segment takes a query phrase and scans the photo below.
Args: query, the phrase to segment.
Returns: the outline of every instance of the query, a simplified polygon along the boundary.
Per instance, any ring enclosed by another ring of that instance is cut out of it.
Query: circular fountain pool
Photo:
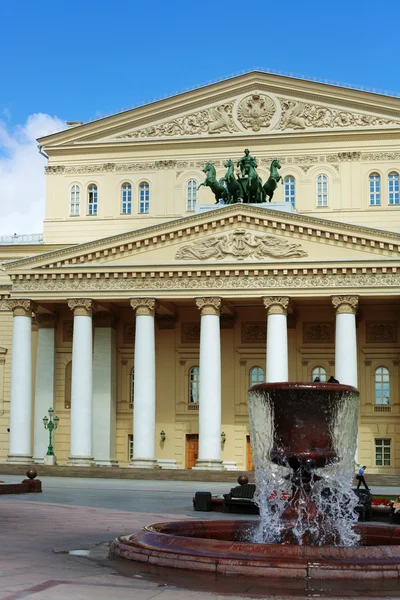
[[[357,547],[262,544],[244,541],[250,539],[255,526],[255,521],[182,521],[152,524],[133,534],[119,537],[111,544],[110,553],[126,559],[164,566],[226,574],[254,575],[268,577],[325,579],[392,579],[400,577],[400,527],[379,525],[358,525],[357,530],[361,537],[361,545]]]

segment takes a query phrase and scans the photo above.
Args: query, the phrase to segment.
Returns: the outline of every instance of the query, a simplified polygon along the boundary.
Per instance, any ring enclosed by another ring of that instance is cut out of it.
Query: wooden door
[[[198,434],[186,434],[186,468],[190,469],[195,466],[198,456]]]
[[[254,467],[252,461],[252,449],[250,441],[250,435],[248,435],[246,436],[247,456],[247,470],[250,471],[254,470]]]

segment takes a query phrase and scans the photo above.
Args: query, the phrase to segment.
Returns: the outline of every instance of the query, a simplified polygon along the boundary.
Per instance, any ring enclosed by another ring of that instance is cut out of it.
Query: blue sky
[[[392,0],[382,3],[338,0],[329,2],[321,0],[270,2],[217,1],[99,0],[18,0],[0,0],[0,233],[40,231],[44,207],[44,160],[37,155],[35,138],[63,128],[66,120],[88,121],[244,71],[259,67],[277,72],[290,73],[400,93],[399,67],[400,49],[399,37],[400,1]]]

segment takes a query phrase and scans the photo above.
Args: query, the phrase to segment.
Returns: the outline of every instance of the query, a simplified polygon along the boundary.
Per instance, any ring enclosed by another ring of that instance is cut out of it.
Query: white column
[[[102,466],[118,466],[115,456],[116,447],[116,349],[115,318],[112,313],[104,312],[97,312],[94,318],[95,325],[93,363],[93,452],[95,464]]]
[[[91,466],[93,462],[92,421],[93,411],[92,386],[93,381],[92,338],[92,315],[93,301],[88,299],[68,300],[68,306],[74,313],[72,361],[70,443],[70,453],[68,464],[80,466]]]
[[[336,312],[335,356],[335,378],[342,384],[358,387],[357,366],[356,315],[359,298],[356,296],[333,296],[331,301]]]
[[[55,328],[57,315],[50,313],[36,313],[36,321],[39,327],[38,336],[35,387],[34,418],[34,442],[33,459],[35,463],[42,464],[48,448],[49,434],[45,429],[43,423],[43,417],[48,416],[49,407],[55,409]]]
[[[287,311],[289,303],[289,298],[285,297],[263,297],[264,305],[267,311],[267,337],[266,360],[266,382],[288,382],[288,345],[287,322]]]
[[[32,311],[36,307],[28,300],[8,300],[7,305],[13,312],[14,318],[13,323],[12,346],[11,378],[10,413],[10,444],[7,462],[22,464],[30,464],[32,456],[32,338],[31,332],[32,324]]]
[[[156,388],[155,373],[155,300],[149,298],[129,300],[132,308],[136,311],[134,366],[134,402],[133,425],[133,459],[128,466],[139,468],[152,468],[156,467],[155,449]]]
[[[223,466],[221,458],[221,355],[220,332],[220,316],[221,298],[197,298],[196,303],[201,315],[200,338],[200,355],[199,410],[199,455],[194,469],[213,470],[222,470]]]

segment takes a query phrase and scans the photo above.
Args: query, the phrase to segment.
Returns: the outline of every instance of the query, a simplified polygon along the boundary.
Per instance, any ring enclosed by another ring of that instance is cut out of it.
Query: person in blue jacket
[[[366,466],[362,466],[359,470],[358,474],[356,477],[358,481],[357,489],[359,489],[361,484],[362,482],[364,486],[367,490],[371,489],[367,486],[364,476],[364,474],[367,467]]]

